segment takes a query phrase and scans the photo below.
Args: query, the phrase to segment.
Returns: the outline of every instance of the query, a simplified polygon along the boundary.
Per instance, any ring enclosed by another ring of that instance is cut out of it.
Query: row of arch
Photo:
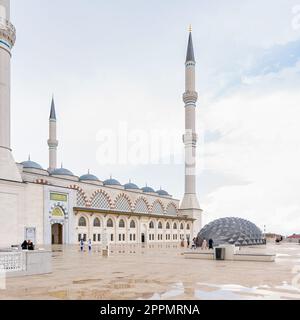
[[[122,212],[148,213],[159,214],[177,215],[178,209],[175,203],[171,202],[164,206],[163,202],[159,199],[156,200],[150,205],[146,198],[143,196],[140,197],[133,203],[127,194],[123,193],[119,194],[113,202],[109,195],[103,190],[99,190],[95,191],[89,200],[83,190],[76,186],[72,188],[77,190],[77,207],[88,207],[96,209],[111,210],[116,210]]]
[[[174,230],[178,230],[179,226],[180,230],[184,230],[185,228],[184,223],[179,223],[175,222],[171,223],[167,221],[163,227],[163,222],[159,221],[157,223],[157,229],[166,229],[168,230],[172,228]],[[83,216],[81,216],[78,221],[78,226],[81,227],[87,227],[88,223],[87,224],[87,219]],[[101,222],[100,218],[96,217],[93,221],[93,227],[97,228],[98,227],[102,227],[103,225]],[[110,217],[106,222],[106,227],[109,228],[114,228],[114,222]],[[118,227],[121,228],[126,228],[126,224],[124,219],[121,218],[118,222]],[[135,229],[136,228],[136,224],[135,220],[131,219],[129,224],[129,228],[131,229]],[[155,229],[155,222],[150,220],[149,225],[149,229]],[[188,222],[186,225],[186,230],[190,230],[190,225]]]

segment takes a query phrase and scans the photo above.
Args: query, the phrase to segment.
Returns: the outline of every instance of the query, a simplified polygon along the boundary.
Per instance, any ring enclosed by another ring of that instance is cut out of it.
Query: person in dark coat
[[[28,243],[25,239],[21,246],[22,250],[27,250],[28,248]]]
[[[28,240],[28,250],[33,251],[34,249],[34,243],[33,245],[32,241]]]
[[[209,249],[213,249],[213,239],[209,239]]]

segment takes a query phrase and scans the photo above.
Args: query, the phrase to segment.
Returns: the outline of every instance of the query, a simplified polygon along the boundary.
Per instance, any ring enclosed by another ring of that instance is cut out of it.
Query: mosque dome
[[[69,170],[65,168],[57,168],[50,172],[51,175],[64,176],[74,176],[74,174]]]
[[[164,190],[161,189],[155,192],[157,193],[161,196],[170,196],[168,192]]]
[[[37,163],[33,161],[29,160],[27,161],[25,161],[21,163],[23,166],[23,168],[28,169],[34,169],[43,170],[43,168]]]
[[[125,183],[124,188],[127,190],[137,190],[140,188],[135,184],[130,182],[126,184]]]
[[[104,181],[103,184],[106,186],[121,186],[120,182],[115,179],[110,178],[110,179]]]
[[[264,244],[263,237],[261,230],[253,223],[247,220],[239,218],[228,217],[224,218],[218,219],[206,225],[198,234],[198,238],[207,240],[213,239],[215,245],[224,244],[233,244],[239,246],[245,245]]]
[[[155,193],[154,189],[150,187],[147,186],[141,189],[144,193]]]
[[[96,182],[94,181],[98,182],[99,180],[97,176],[96,178],[96,176],[89,173],[84,175],[83,175],[78,179],[81,181],[92,181]]]

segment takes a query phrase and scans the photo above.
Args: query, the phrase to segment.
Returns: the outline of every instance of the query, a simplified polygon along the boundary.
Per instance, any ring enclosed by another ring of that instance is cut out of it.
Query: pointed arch
[[[77,191],[76,196],[76,206],[80,207],[84,207],[88,206],[88,199],[85,193],[82,188],[81,188],[77,185],[70,185],[69,188]]]
[[[108,194],[103,190],[99,189],[100,190],[95,191],[92,196],[90,200],[89,206],[93,208],[108,210],[110,210],[112,206],[112,202]]]
[[[162,202],[163,201],[157,200],[153,203],[151,212],[157,214],[164,214],[165,211],[164,206]]]
[[[130,198],[125,194],[123,193],[118,195],[114,203],[114,208],[118,211],[127,212],[131,212],[132,210],[132,206]]]
[[[140,197],[135,201],[134,208],[134,212],[139,213],[149,213],[149,207],[150,207],[148,202],[146,198],[144,197]]]
[[[178,209],[175,203],[171,202],[170,202],[167,207],[167,210],[166,211],[168,215],[177,215],[178,211]]]

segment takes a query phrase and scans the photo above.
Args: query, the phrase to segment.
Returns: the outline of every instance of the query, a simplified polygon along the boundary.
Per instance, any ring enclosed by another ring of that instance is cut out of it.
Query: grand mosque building
[[[10,0],[0,0],[0,247],[19,244],[25,239],[30,239],[36,244],[42,245],[59,244],[77,244],[81,237],[85,240],[91,239],[95,244],[112,243],[147,243],[176,242],[196,236],[201,228],[201,211],[196,193],[195,159],[197,139],[195,121],[196,103],[198,97],[195,88],[195,63],[192,36],[190,31],[185,67],[186,86],[183,98],[185,105],[185,133],[183,137],[186,161],[185,170],[185,192],[182,201],[176,200],[165,190],[155,190],[149,186],[141,188],[131,182],[123,185],[115,179],[111,178],[104,181],[90,173],[76,175],[69,170],[57,166],[57,158],[58,138],[56,134],[57,122],[54,99],[50,109],[48,146],[49,152],[49,163],[46,168],[30,159],[21,163],[16,163],[12,154],[10,138],[10,63],[12,51],[16,38],[16,31],[10,20]]]

